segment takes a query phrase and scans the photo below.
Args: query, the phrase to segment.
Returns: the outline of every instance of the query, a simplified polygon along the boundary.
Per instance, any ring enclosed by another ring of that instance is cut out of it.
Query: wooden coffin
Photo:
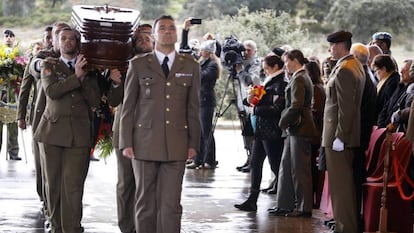
[[[114,7],[106,5],[104,6],[78,5],[72,7],[72,15],[71,19],[76,29],[80,31],[81,35],[81,53],[84,54],[88,62],[88,68],[96,68],[101,69],[110,68],[117,68],[122,71],[126,71],[129,59],[132,55],[131,37],[134,29],[138,26],[140,18],[140,12],[136,10],[125,8]]]

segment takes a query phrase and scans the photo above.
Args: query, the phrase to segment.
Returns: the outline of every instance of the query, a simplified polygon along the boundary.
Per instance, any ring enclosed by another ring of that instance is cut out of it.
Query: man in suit
[[[354,43],[349,52],[358,60],[359,60],[363,67],[365,75],[365,83],[363,91],[360,112],[361,119],[360,120],[360,147],[355,148],[354,169],[354,176],[356,192],[356,207],[360,233],[363,231],[363,216],[360,212],[362,203],[362,197],[363,185],[366,181],[366,157],[365,152],[368,148],[371,135],[372,129],[376,122],[376,101],[377,93],[376,88],[372,80],[373,74],[367,63],[369,55],[369,51],[368,47],[360,43]]]
[[[135,182],[131,159],[123,156],[122,152],[119,148],[119,129],[122,106],[123,91],[120,99],[108,98],[109,102],[112,106],[116,106],[116,110],[113,128],[113,144],[117,159],[117,173],[118,175],[116,189],[117,209],[118,225],[122,233],[132,233],[135,231],[134,214],[135,192]],[[153,48],[153,38],[151,37],[152,31],[152,26],[148,24],[141,24],[134,32],[132,39],[134,48],[133,49],[135,56],[142,56],[146,53],[152,52]]]
[[[137,232],[180,233],[182,208],[180,201],[181,197],[182,185],[186,159],[191,159],[196,155],[199,149],[200,137],[199,104],[200,72],[199,64],[189,55],[178,54],[175,50],[174,46],[177,41],[177,31],[174,19],[170,16],[163,15],[155,20],[153,33],[155,42],[154,52],[131,60],[125,82],[123,107],[121,117],[119,146],[125,156],[131,159],[136,183],[135,223]]]
[[[92,141],[91,109],[98,107],[100,100],[100,91],[96,79],[86,77],[86,72],[83,68],[87,63],[83,55],[77,55],[80,41],[79,33],[70,28],[63,28],[58,35],[60,54],[59,58],[46,57],[41,66],[41,82],[46,98],[46,107],[34,135],[35,140],[40,142],[39,148],[44,160],[44,169],[47,182],[46,193],[52,229],[53,233],[67,232],[80,233],[84,230],[81,226],[82,210],[82,200],[85,181],[89,165],[89,154]]]
[[[401,115],[405,115],[404,119],[405,118],[407,118],[407,128],[406,133],[405,135],[408,140],[412,142],[412,150],[414,154],[414,101],[412,101],[410,107],[403,110],[402,111]],[[410,77],[414,77],[414,62],[411,62],[408,72]],[[408,111],[408,115],[407,113]]]
[[[335,221],[335,227],[332,232],[354,233],[358,231],[356,203],[356,196],[353,172],[353,166],[355,151],[360,145],[360,115],[362,95],[365,83],[365,75],[364,70],[361,64],[354,56],[350,54],[350,50],[352,43],[350,32],[343,31],[339,31],[329,35],[326,40],[330,43],[329,50],[330,54],[337,62],[331,73],[326,88],[326,101],[324,113],[324,121],[322,139],[322,147],[325,147],[326,159],[329,178],[329,187],[332,198],[332,204]]]

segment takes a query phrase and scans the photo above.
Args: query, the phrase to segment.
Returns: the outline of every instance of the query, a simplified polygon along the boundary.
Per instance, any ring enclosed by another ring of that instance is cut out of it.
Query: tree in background
[[[405,33],[412,33],[413,29],[414,20],[411,15],[414,15],[414,0],[397,1],[391,0],[362,0],[358,1],[348,0],[344,0],[340,1],[336,1],[331,8],[326,20],[327,22],[331,22],[336,29],[342,29],[351,31],[356,39],[361,41],[368,42],[372,34],[377,31],[388,31],[394,34]]]
[[[190,17],[201,18],[206,20],[209,19],[219,19],[223,17],[223,15],[236,15],[241,6],[245,0],[240,1],[238,0],[225,0],[227,1],[219,0],[212,0],[208,1],[202,0],[196,0],[194,1],[187,1],[184,5],[182,12],[180,14],[180,18],[183,19]]]
[[[328,14],[332,5],[333,5],[334,1],[335,0],[302,0],[300,4],[300,8],[301,8],[303,12],[300,12],[302,18],[303,17],[312,20],[316,20],[319,24],[323,23],[325,18]]]
[[[35,1],[31,0],[2,0],[2,16],[9,17],[21,17],[25,15],[28,15],[34,7],[35,5]]]
[[[272,48],[288,44],[296,48],[304,48],[309,38],[307,31],[301,28],[289,14],[285,12],[278,12],[274,10],[264,10],[253,12],[249,12],[248,7],[244,7],[239,10],[237,15],[233,16],[225,16],[219,20],[211,20],[207,26],[210,30],[214,28],[221,35],[221,39],[233,34],[237,36],[241,41],[251,39],[257,43],[258,47],[258,52],[260,56],[265,55],[270,52]]]
[[[251,12],[258,11],[265,9],[275,9],[279,11],[281,11],[288,12],[293,15],[296,15],[297,12],[296,12],[298,4],[301,0],[286,0],[282,1],[268,0],[246,0],[246,5]]]
[[[160,15],[166,13],[166,5],[167,7],[169,1],[167,0],[142,0],[142,9],[141,11],[143,19],[152,20],[156,18]]]

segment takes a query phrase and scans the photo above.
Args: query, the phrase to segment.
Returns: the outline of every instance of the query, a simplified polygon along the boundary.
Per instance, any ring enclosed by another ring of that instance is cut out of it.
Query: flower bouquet
[[[0,120],[4,123],[8,123],[15,122],[16,110],[16,98],[19,92],[20,84],[26,65],[28,62],[28,57],[22,56],[17,45],[13,47],[9,47],[6,45],[0,45],[0,85],[1,97],[0,101],[4,103],[0,108]]]
[[[95,115],[96,115],[94,120],[95,130],[96,137],[94,146],[91,151],[92,156],[96,148],[100,153],[98,157],[106,160],[107,157],[111,155],[113,149],[112,138],[113,133],[112,132],[112,126],[114,114],[113,108],[109,105],[105,97],[103,97],[101,103],[100,107],[95,110]]]
[[[260,101],[262,98],[266,93],[264,86],[260,85],[254,85],[251,89],[249,94],[251,98],[250,97],[250,101],[249,101],[252,106],[256,106]]]

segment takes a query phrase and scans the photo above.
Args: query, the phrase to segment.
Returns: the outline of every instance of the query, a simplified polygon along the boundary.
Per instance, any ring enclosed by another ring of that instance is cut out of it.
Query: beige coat
[[[365,75],[364,70],[360,62],[351,55],[350,55],[340,60],[339,61],[332,71],[328,82],[326,86],[326,101],[324,113],[324,121],[322,139],[322,147],[332,147],[333,142],[337,137],[344,143],[345,147],[358,147],[360,144],[360,110],[362,95],[365,83]]]

